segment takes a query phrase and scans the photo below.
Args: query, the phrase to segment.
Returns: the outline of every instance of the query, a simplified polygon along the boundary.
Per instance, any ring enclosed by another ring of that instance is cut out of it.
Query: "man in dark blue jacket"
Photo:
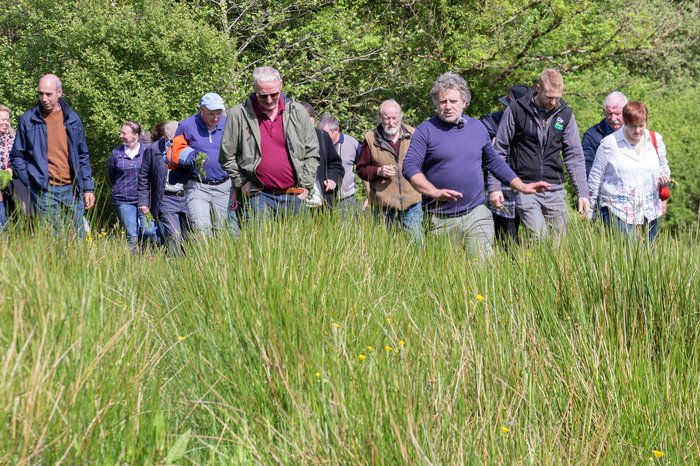
[[[314,207],[323,206],[326,208],[332,209],[336,195],[336,189],[343,179],[345,172],[343,165],[342,160],[337,152],[329,135],[324,131],[315,127],[315,109],[308,102],[299,102],[307,112],[310,120],[315,129],[319,145],[320,162],[317,171],[315,188],[311,198],[307,200],[307,207]]]
[[[585,133],[582,140],[582,146],[585,158],[586,174],[588,176],[592,167],[598,147],[602,139],[606,136],[621,128],[623,124],[622,111],[628,100],[624,94],[618,91],[614,91],[606,97],[603,108],[605,117],[597,124],[588,129]]]
[[[41,78],[38,85],[38,103],[20,117],[11,156],[11,162],[15,176],[30,188],[32,202],[39,215],[50,220],[56,232],[62,214],[61,210],[65,209],[69,212],[76,231],[82,238],[85,234],[84,209],[91,209],[95,204],[94,188],[88,150],[81,119],[61,98],[63,94],[62,83],[56,75],[48,74]]]

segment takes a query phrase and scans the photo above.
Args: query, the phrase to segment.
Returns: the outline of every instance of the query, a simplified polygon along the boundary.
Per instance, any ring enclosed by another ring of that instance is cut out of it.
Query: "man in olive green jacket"
[[[288,212],[299,213],[313,187],[320,158],[316,134],[305,110],[300,104],[288,98],[281,92],[283,83],[278,71],[270,67],[258,67],[253,72],[253,94],[242,104],[229,109],[222,139],[219,161],[231,178],[236,189],[240,189],[247,199],[251,215],[258,219],[267,214],[277,215]]]

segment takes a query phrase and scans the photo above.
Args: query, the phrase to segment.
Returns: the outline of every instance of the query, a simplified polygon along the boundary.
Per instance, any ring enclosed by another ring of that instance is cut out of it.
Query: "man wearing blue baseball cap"
[[[185,195],[189,217],[194,228],[206,238],[213,229],[222,231],[229,221],[229,208],[231,201],[231,181],[219,163],[219,149],[226,119],[224,102],[221,96],[216,93],[207,93],[201,99],[198,113],[180,122],[174,138],[181,137],[194,152],[198,161],[191,170],[185,189]],[[237,226],[232,219],[231,225],[237,232]]]

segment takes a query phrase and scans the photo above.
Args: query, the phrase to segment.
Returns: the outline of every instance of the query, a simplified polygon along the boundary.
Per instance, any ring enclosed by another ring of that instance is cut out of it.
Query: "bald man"
[[[53,74],[48,74],[39,79],[37,104],[21,116],[18,123],[15,142],[11,154],[12,167],[16,177],[29,187],[34,208],[38,215],[51,221],[56,233],[63,218],[70,218],[75,230],[80,237],[85,237],[85,228],[83,218],[84,210],[93,208],[95,202],[93,182],[88,150],[81,119],[62,99],[63,87],[61,80]]]

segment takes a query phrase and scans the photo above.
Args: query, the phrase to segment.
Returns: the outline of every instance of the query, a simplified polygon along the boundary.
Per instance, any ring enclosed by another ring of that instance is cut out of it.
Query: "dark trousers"
[[[518,215],[513,218],[506,218],[492,213],[494,223],[495,235],[496,241],[507,248],[510,243],[518,244],[519,239],[518,232],[520,224],[520,219]]]

